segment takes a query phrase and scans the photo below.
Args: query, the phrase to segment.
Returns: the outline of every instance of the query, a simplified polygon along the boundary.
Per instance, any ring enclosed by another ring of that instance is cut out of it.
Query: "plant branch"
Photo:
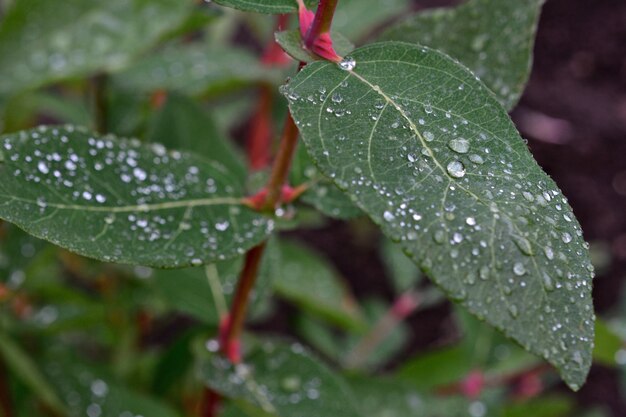
[[[316,40],[323,34],[329,32],[330,30],[336,7],[338,0],[320,0],[317,9],[314,20],[305,38],[305,46],[310,49],[312,49]]]
[[[266,187],[268,193],[264,203],[263,208],[269,210],[273,210],[279,202],[283,185],[286,183],[292,159],[297,145],[298,129],[291,115],[292,114],[288,114],[285,124],[278,152],[274,161],[271,174]]]

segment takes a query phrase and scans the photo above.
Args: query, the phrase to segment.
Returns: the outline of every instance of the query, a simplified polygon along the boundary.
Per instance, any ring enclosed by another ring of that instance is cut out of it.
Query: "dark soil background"
[[[621,303],[626,304],[626,295],[622,289],[626,276],[626,0],[547,0],[539,25],[533,70],[527,90],[512,115],[535,157],[546,172],[552,176],[569,200],[592,247],[597,268],[594,290],[595,307],[599,315],[614,313]],[[298,232],[297,236],[327,253],[348,280],[357,296],[378,295],[393,300],[391,288],[384,278],[385,273],[377,253],[377,235],[359,236],[354,233],[354,225],[336,222],[321,230]],[[457,336],[451,319],[449,304],[415,313],[409,320],[413,333],[410,346],[400,359],[407,359],[418,351],[444,344]],[[607,407],[618,417],[626,416],[626,402],[622,396],[617,370],[594,366],[586,384],[575,396],[584,407],[595,405]],[[416,0],[416,7],[442,6],[459,2],[440,0]],[[272,322],[271,328],[287,326],[284,313],[281,320]]]

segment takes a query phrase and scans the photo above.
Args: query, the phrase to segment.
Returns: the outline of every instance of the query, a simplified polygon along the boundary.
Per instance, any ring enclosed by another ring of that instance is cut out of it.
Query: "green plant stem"
[[[305,46],[311,49],[315,41],[321,34],[329,32],[330,30],[336,7],[338,0],[320,0],[318,6],[314,20],[307,34],[305,41]]]
[[[419,306],[422,299],[421,294],[415,290],[411,289],[402,294],[395,302],[393,306],[378,321],[373,327],[345,357],[344,365],[348,368],[356,369],[363,366],[374,351],[389,335],[397,326]]]
[[[107,133],[107,109],[106,96],[107,76],[104,74],[97,74],[91,80],[91,86],[92,106],[94,130],[100,133]]]

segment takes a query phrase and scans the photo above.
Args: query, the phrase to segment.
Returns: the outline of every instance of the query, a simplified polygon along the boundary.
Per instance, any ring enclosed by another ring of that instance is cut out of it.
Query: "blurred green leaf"
[[[472,370],[473,363],[467,358],[467,351],[464,346],[455,346],[451,347],[443,347],[421,355],[404,363],[398,372],[398,376],[402,379],[410,383],[417,388],[422,389],[429,389],[437,386],[446,385],[459,381],[468,373]]]
[[[16,343],[12,339],[8,334],[0,331],[0,354],[5,364],[15,375],[19,379],[34,392],[41,401],[53,411],[62,415],[66,414],[66,407],[57,395],[53,386],[47,378],[42,373],[33,359]]]
[[[333,29],[342,33],[351,39],[358,40],[381,24],[385,23],[390,19],[397,16],[405,15],[409,9],[411,3],[410,0],[340,0],[338,4],[333,20]]]
[[[549,395],[551,396],[544,396],[519,403],[506,404],[503,410],[502,417],[564,417],[571,416],[575,408],[575,402],[570,398],[563,396]]]
[[[272,251],[267,254],[271,261],[274,279],[273,286],[278,295],[294,303],[299,307],[339,325],[351,328],[363,328],[364,322],[355,299],[349,291],[346,284],[338,273],[326,259],[305,246],[292,242],[283,241]]]
[[[593,358],[595,362],[610,367],[614,367],[617,365],[616,356],[619,351],[624,348],[625,344],[615,332],[609,327],[605,321],[600,318],[596,318],[595,327],[595,341],[594,345]]]
[[[392,280],[395,290],[399,294],[417,285],[422,279],[422,275],[419,269],[411,259],[402,252],[401,248],[390,240],[384,239],[381,245],[381,254],[382,260]]]
[[[45,369],[47,376],[55,382],[61,396],[68,405],[69,413],[63,415],[76,416],[82,416],[117,417],[129,415],[140,415],[148,417],[178,417],[179,413],[158,400],[123,385],[114,380],[108,373],[95,366],[88,363],[67,351],[56,351],[47,355]]]
[[[200,95],[213,93],[236,88],[260,81],[276,81],[280,79],[280,73],[274,70],[263,67],[256,56],[242,48],[212,46],[205,43],[192,43],[194,44],[170,45],[157,52],[146,57],[129,68],[113,77],[114,82],[122,88],[135,92],[151,93],[157,90],[169,90],[191,95]]]
[[[469,0],[457,7],[430,10],[410,16],[387,30],[380,36],[380,40],[395,40],[421,44],[440,50],[457,59],[475,73],[497,97],[501,104],[509,110],[513,108],[519,99],[530,74],[534,41],[539,16],[544,0],[505,1],[499,0]]]
[[[204,359],[198,369],[201,377],[210,388],[232,400],[236,406],[252,416],[311,417],[327,416],[340,417],[348,416],[355,417],[359,416],[353,396],[344,381],[327,367],[318,359],[310,355],[302,345],[281,343],[272,341],[264,341],[247,353],[243,364],[233,365],[219,355],[212,355]]]
[[[0,80],[0,95],[10,95],[25,89],[36,88],[45,84],[73,77],[78,77],[101,71],[108,72],[120,70],[128,65],[134,57],[152,46],[168,31],[180,24],[190,10],[191,0],[155,0],[147,2],[142,0],[112,0],[104,1],[82,0],[16,0],[8,10],[0,28]]]
[[[240,201],[243,191],[221,164],[184,153],[170,152],[160,145],[142,145],[135,141],[95,135],[83,129],[71,127],[42,127],[0,138],[6,157],[6,162],[0,165],[0,217],[17,224],[32,234],[83,255],[106,261],[164,267],[178,267],[200,264],[235,256],[265,239],[273,227],[271,220],[242,206]]]
[[[169,148],[190,151],[223,164],[233,176],[243,186],[246,175],[246,169],[242,156],[231,142],[219,131],[212,116],[193,99],[173,93],[168,95],[166,103],[154,116],[148,130],[147,138],[149,142],[160,143]]]

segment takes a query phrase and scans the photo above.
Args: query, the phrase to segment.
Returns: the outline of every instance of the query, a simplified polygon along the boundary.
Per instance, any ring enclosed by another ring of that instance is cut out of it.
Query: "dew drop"
[[[512,239],[520,251],[525,255],[529,256],[533,256],[534,254],[531,243],[525,238],[523,237],[518,236],[514,236]]]
[[[484,266],[480,268],[479,273],[481,280],[485,281],[489,279],[490,271],[488,267],[486,266]]]
[[[562,241],[565,243],[570,243],[572,241],[572,237],[568,232],[564,232],[562,235]]]
[[[395,220],[395,216],[392,212],[388,211],[386,211],[383,213],[383,217],[386,221],[390,222],[394,220]]]
[[[544,251],[545,255],[548,260],[553,260],[554,258],[554,252],[552,248],[548,246],[546,247],[544,247]]]
[[[433,141],[435,137],[433,133],[429,131],[427,131],[423,133],[423,135],[424,139],[428,142],[432,142]]]
[[[510,314],[513,318],[517,318],[519,314],[519,312],[517,306],[513,304],[512,304],[508,306],[508,310]]]
[[[544,286],[547,291],[552,291],[556,288],[552,279],[548,274],[544,272],[542,277]]]
[[[463,138],[457,138],[459,139],[455,139],[451,140],[448,144],[448,147],[455,152],[460,154],[464,154],[468,152],[470,147],[470,144],[468,140]]]
[[[355,59],[349,56],[347,56],[338,64],[341,69],[347,71],[351,71],[356,67],[356,63]]]
[[[474,217],[470,217],[466,218],[466,224],[470,226],[474,226],[476,225],[476,221]]]
[[[443,244],[445,242],[446,236],[445,232],[441,230],[437,230],[433,235],[433,238],[435,242],[439,244]]]
[[[39,161],[37,166],[39,171],[43,174],[48,174],[49,170],[49,168],[47,164],[43,161]]]
[[[338,93],[334,93],[331,98],[331,100],[335,103],[341,103],[343,101],[343,97]]]
[[[479,155],[477,154],[473,154],[469,156],[469,160],[474,163],[478,165],[482,165],[484,163],[484,159]]]
[[[142,169],[138,167],[137,167],[133,169],[133,174],[137,180],[142,181],[144,181],[147,177],[147,173]]]
[[[515,275],[520,276],[524,275],[526,272],[526,270],[524,266],[521,262],[516,262],[513,267],[513,271]]]
[[[459,161],[451,161],[447,166],[447,171],[449,175],[455,178],[460,178],[464,177],[466,173],[464,165]]]

